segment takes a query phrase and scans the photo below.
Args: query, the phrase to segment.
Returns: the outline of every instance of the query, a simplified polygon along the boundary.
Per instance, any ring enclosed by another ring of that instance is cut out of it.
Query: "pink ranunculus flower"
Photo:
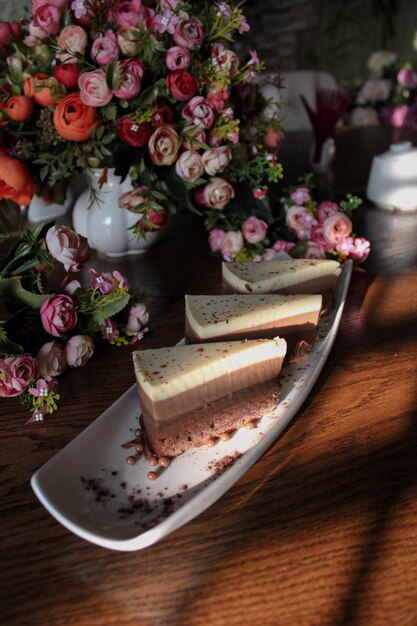
[[[219,177],[214,177],[203,187],[197,190],[195,196],[198,203],[208,208],[221,210],[232,200],[235,194],[234,189],[231,184],[224,179]]]
[[[349,258],[352,259],[355,264],[363,263],[367,258],[370,252],[370,242],[362,237],[357,237],[353,239],[352,248],[349,255]]]
[[[112,98],[112,93],[107,84],[105,72],[101,69],[98,69],[93,71],[81,73],[78,79],[78,85],[80,89],[80,98],[85,105],[95,107],[95,106],[102,107],[109,103]]]
[[[310,192],[309,194],[309,189],[304,187],[299,187],[290,195],[290,199],[294,201],[296,205],[302,205],[306,202],[311,199]]]
[[[407,89],[415,89],[417,86],[417,74],[413,69],[403,67],[399,71],[397,75],[397,80],[399,84],[403,87]]]
[[[63,349],[61,345],[53,341],[44,344],[37,353],[36,358],[40,374],[47,382],[60,375],[64,370],[66,366],[66,362]]]
[[[67,4],[67,0],[32,0],[32,13],[36,12],[39,8],[47,4],[48,4],[57,8],[62,9],[63,9],[66,4]]]
[[[323,236],[326,241],[331,244],[336,244],[351,234],[352,230],[352,223],[349,217],[343,213],[338,213],[329,216],[323,223]]]
[[[173,38],[176,44],[190,50],[193,50],[201,46],[204,40],[204,34],[202,24],[195,20],[183,19],[177,23]]]
[[[93,354],[94,350],[94,341],[87,335],[75,335],[69,339],[65,346],[64,351],[65,358],[68,366],[73,368],[83,366]]]
[[[70,276],[66,276],[62,282],[60,286],[60,290],[64,292],[69,296],[73,296],[76,291],[81,288],[81,284],[78,280],[74,279]]]
[[[182,110],[182,114],[185,119],[191,120],[194,125],[207,129],[211,127],[214,121],[214,113],[213,108],[209,101],[202,96],[194,96]]]
[[[88,37],[86,32],[82,27],[75,25],[71,25],[64,28],[61,32],[57,40],[57,46],[67,51],[65,52],[58,52],[57,57],[62,63],[77,63],[80,61],[74,55],[74,53],[78,53],[84,56],[88,41]]]
[[[337,203],[330,201],[322,201],[318,206],[316,211],[316,215],[319,222],[322,223],[331,215],[339,213],[339,206]]]
[[[74,272],[82,270],[82,264],[90,258],[91,252],[88,244],[88,240],[83,236],[76,233],[69,227],[62,225],[55,225],[48,230],[46,236],[46,243],[50,253],[56,260],[63,264],[66,270]]]
[[[173,46],[167,50],[166,57],[166,67],[172,71],[179,69],[187,69],[191,62],[191,56],[190,51],[186,48],[179,46]]]
[[[200,144],[206,142],[206,134],[203,128],[197,126],[191,125],[187,125],[183,130],[183,135],[184,139],[183,143],[183,147],[188,150],[196,150],[200,148]]]
[[[202,156],[202,160],[206,173],[210,176],[215,176],[219,173],[223,172],[230,162],[232,158],[231,150],[229,146],[218,146],[220,147],[210,149],[205,151]]]
[[[173,126],[167,124],[157,128],[150,138],[148,144],[149,155],[152,161],[157,165],[171,165],[177,160],[179,145],[179,138],[178,134]]]
[[[286,252],[288,253],[291,249],[295,247],[295,243],[284,240],[278,240],[273,244],[273,248],[275,252]]]
[[[212,229],[208,236],[208,241],[211,252],[216,252],[221,250],[225,235],[225,231],[221,229]]]
[[[313,241],[307,241],[307,246],[306,250],[303,255],[303,258],[320,259],[326,259],[326,251],[324,247],[318,243]]]
[[[91,51],[91,56],[94,60],[94,61],[100,65],[104,65],[117,59],[119,55],[119,49],[116,36],[112,30],[108,30],[103,37],[97,38],[93,43]]]
[[[128,313],[128,317],[126,325],[126,334],[129,336],[135,335],[139,331],[145,326],[149,319],[149,311],[147,306],[143,303],[136,303],[131,306]]]
[[[305,240],[310,239],[312,227],[316,225],[317,221],[313,214],[302,206],[294,205],[287,210],[286,221],[288,228],[295,233],[298,239]]]
[[[61,10],[50,3],[45,3],[36,10],[33,14],[33,20],[29,30],[30,34],[41,39],[45,39],[50,35],[57,35],[60,31],[60,26]]]
[[[263,261],[269,261],[274,259],[277,253],[273,248],[266,248],[262,254],[261,259]]]
[[[40,309],[41,322],[46,332],[56,337],[60,337],[64,333],[74,328],[77,322],[77,316],[72,299],[67,295],[54,295],[46,300],[42,305]]]
[[[221,250],[222,255],[225,260],[230,261],[234,259],[237,252],[243,248],[244,242],[242,233],[239,231],[227,231],[222,243]]]
[[[332,252],[334,248],[334,244],[329,243],[329,241],[325,238],[324,233],[323,224],[318,224],[313,226],[311,230],[311,241],[318,244],[324,248],[328,252]]]
[[[268,226],[266,222],[260,219],[255,216],[251,216],[245,220],[242,225],[242,232],[245,239],[250,243],[256,243],[264,240],[267,234]]]
[[[199,178],[204,172],[204,168],[201,156],[197,151],[185,150],[179,157],[175,164],[175,170],[179,177],[186,182],[193,182]]]
[[[38,375],[38,366],[36,360],[29,354],[24,354],[4,358],[0,358],[0,397],[13,397],[19,395],[27,389],[29,385]]]
[[[113,92],[116,97],[124,99],[131,99],[137,96],[140,92],[142,84],[142,80],[144,75],[144,67],[141,62],[135,59],[129,59],[124,60],[120,63],[121,79],[119,86]]]
[[[121,28],[117,33],[117,42],[121,52],[125,56],[134,57],[139,51],[140,45],[138,41],[137,36],[134,28]]]
[[[125,28],[131,27],[136,28],[138,27],[140,17],[145,17],[146,13],[142,4],[141,0],[117,0],[111,3],[111,9],[109,12],[108,17],[109,21],[114,22],[118,27]]]

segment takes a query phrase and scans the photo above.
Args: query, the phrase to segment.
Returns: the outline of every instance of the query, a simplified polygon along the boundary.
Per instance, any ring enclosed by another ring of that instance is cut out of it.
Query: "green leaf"
[[[130,294],[126,293],[121,295],[120,299],[111,302],[105,305],[101,308],[93,312],[91,316],[91,320],[89,325],[91,330],[94,332],[98,330],[104,326],[104,319],[110,318],[114,316],[125,308],[129,302],[130,298]]]
[[[46,294],[42,295],[33,293],[23,288],[20,281],[21,280],[9,278],[7,279],[0,279],[0,299],[11,300],[22,304],[31,306],[39,309],[43,303],[52,295],[50,294]]]

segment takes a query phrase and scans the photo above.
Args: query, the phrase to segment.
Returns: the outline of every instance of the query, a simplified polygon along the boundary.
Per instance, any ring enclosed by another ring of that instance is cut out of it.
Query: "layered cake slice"
[[[256,263],[250,262],[222,262],[222,272],[223,286],[225,293],[277,293],[281,294],[320,293],[333,289],[341,272],[340,263],[334,260],[302,259],[293,259],[289,260],[275,260]]]
[[[281,295],[273,294],[233,294],[208,296],[202,295],[185,295],[185,338],[187,343],[194,343],[215,341],[281,337],[285,339],[288,345],[287,354],[292,354],[302,344],[304,353],[308,352],[317,337],[319,320],[323,297],[319,294]]]
[[[192,447],[200,446],[261,417],[275,408],[278,402],[280,387],[278,379],[286,352],[286,343],[284,339],[218,342],[135,351],[133,357],[137,385],[143,416],[143,423],[147,439],[156,456],[175,456]]]

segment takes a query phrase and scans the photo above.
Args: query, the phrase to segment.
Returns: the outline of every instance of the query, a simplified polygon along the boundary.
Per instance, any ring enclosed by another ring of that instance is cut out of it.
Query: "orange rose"
[[[17,95],[9,98],[7,102],[7,112],[11,120],[19,122],[28,120],[31,116],[33,112],[33,104],[30,98],[26,96],[22,95]]]
[[[20,205],[29,205],[35,192],[35,184],[27,167],[21,161],[5,155],[0,155],[0,199],[6,199],[11,200]]]
[[[72,93],[61,100],[56,107],[54,114],[54,122],[55,128],[59,135],[65,139],[72,141],[81,142],[87,139],[91,136],[93,130],[98,123],[95,108],[84,104],[81,100],[79,93]]]
[[[45,107],[54,106],[58,101],[66,92],[65,87],[55,79],[55,78],[43,73],[37,73],[25,80],[24,87],[24,92],[25,96],[33,98],[34,101],[41,106]]]

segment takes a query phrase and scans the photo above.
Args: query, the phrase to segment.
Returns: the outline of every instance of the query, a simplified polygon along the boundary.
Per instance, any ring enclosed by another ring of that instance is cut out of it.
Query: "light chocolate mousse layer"
[[[208,439],[239,427],[247,421],[261,417],[260,411],[267,412],[276,406],[279,389],[278,378],[286,352],[286,341],[278,338],[271,340],[233,341],[181,346],[133,352],[133,360],[146,435],[156,455],[174,456],[189,448],[204,444]]]
[[[317,338],[319,317],[322,305],[322,296],[318,294],[281,295],[273,294],[226,294],[213,296],[195,295],[185,295],[185,338],[187,343],[193,343],[230,340],[283,337],[287,342],[287,356],[301,341],[312,345]]]
[[[334,289],[337,279],[341,272],[341,266],[337,261],[328,259],[292,259],[290,260],[275,260],[256,263],[250,262],[222,262],[222,273],[223,289],[225,293],[262,293],[295,294],[320,293]]]

